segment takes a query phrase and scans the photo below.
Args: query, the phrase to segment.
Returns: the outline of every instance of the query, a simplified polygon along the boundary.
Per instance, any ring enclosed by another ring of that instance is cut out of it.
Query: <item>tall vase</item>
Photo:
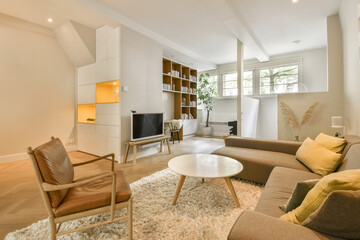
[[[299,142],[299,136],[295,136],[295,141],[298,142]]]

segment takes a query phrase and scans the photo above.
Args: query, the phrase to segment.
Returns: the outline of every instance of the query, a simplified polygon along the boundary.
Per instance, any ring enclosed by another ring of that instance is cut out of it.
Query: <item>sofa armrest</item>
[[[310,229],[303,226],[284,221],[279,219],[253,211],[245,210],[240,216],[235,223],[233,227],[228,236],[228,240],[281,240],[296,239],[309,240],[324,239],[328,239],[328,238]]]
[[[263,150],[285,153],[295,155],[297,150],[301,145],[303,143],[299,142],[290,141],[274,140],[257,139],[253,138],[244,138],[240,137],[230,136],[225,139],[225,145],[228,146],[246,148],[256,149]]]

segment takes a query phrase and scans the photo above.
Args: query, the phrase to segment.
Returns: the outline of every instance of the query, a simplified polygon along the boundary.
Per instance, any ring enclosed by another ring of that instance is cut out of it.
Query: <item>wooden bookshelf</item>
[[[174,94],[174,118],[177,119],[197,119],[197,96],[196,92],[197,86],[197,70],[185,65],[176,62],[165,58],[163,58],[163,92],[172,93]],[[183,138],[183,128],[179,133],[181,141]],[[192,118],[190,116],[191,113]]]

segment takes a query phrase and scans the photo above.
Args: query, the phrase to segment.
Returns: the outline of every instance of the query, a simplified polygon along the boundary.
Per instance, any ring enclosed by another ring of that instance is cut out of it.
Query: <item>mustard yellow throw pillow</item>
[[[315,138],[315,142],[319,144],[336,153],[341,153],[346,144],[346,140],[345,139],[332,136],[324,134],[325,133],[321,133]]]
[[[300,147],[296,153],[296,158],[300,161],[315,173],[319,174],[324,176],[330,173],[334,172],[341,162],[340,158],[342,154],[335,153],[331,151],[309,138],[307,138]]]
[[[328,196],[332,192],[336,190],[351,190],[355,191],[360,190],[360,168],[355,170],[348,170],[334,173],[326,176],[321,179],[308,193],[303,201],[300,206],[284,215],[280,217],[280,219],[294,223],[301,224],[307,217],[318,209]]]

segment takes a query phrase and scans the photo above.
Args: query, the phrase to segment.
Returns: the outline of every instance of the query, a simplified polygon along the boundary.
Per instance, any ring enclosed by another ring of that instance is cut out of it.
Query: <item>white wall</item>
[[[121,78],[122,86],[128,86],[128,92],[121,92],[121,135],[122,141],[130,140],[130,122],[131,110],[135,110],[139,113],[144,112],[164,112],[163,104],[162,83],[162,46],[149,38],[126,27],[122,27],[121,38]],[[137,154],[138,157],[148,154],[154,153],[157,149],[151,148],[142,153],[141,149]],[[123,158],[125,150],[125,145],[121,144],[122,156]],[[127,160],[132,160],[132,156],[130,154]]]
[[[278,95],[278,103],[283,102],[287,104],[294,112],[298,119],[301,119],[307,108],[316,102],[320,103],[314,112],[311,120],[303,126],[300,135],[300,140],[303,140],[307,137],[314,138],[321,132],[331,135],[335,134],[336,130],[331,128],[331,116],[342,116],[343,114],[344,102],[343,73],[343,61],[342,32],[338,14],[327,18],[327,65],[328,92],[314,93],[308,93],[286,94]],[[290,140],[295,140],[291,129],[286,122],[280,110],[278,113],[278,135],[279,139]]]
[[[74,114],[75,98],[75,69],[58,43],[52,30],[8,16],[0,14],[0,47],[1,51],[0,58],[0,106],[1,110],[0,119],[0,161],[27,159],[26,149],[29,145],[35,147],[49,140],[51,136],[60,137],[65,146],[69,138],[75,138],[75,118]]]
[[[164,109],[164,120],[169,120],[174,119],[174,93],[164,92],[162,94],[162,98],[163,98],[162,102]]]
[[[360,88],[359,44],[359,28],[358,19],[360,14],[358,14],[359,2],[358,0],[347,0],[342,2],[340,13],[340,19],[343,33],[344,69],[344,113],[346,130],[347,134],[353,134],[360,135],[360,96],[359,92]]]

